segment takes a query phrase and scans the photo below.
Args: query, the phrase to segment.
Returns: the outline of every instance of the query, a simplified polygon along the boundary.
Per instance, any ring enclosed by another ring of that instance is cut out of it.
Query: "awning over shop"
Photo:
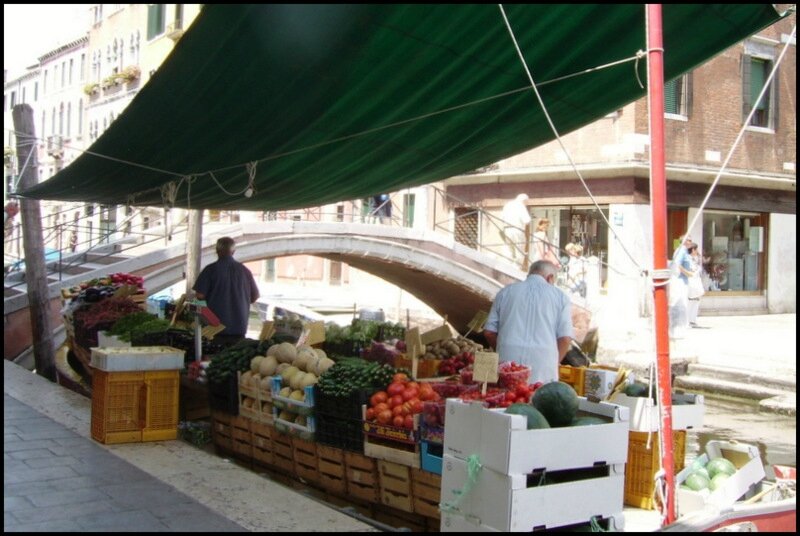
[[[538,104],[497,5],[207,5],[167,59],[131,103],[89,150],[51,179],[22,193],[25,197],[119,204],[253,210],[272,210],[314,206],[425,184],[469,171],[548,142],[554,137]],[[561,133],[572,131],[646,94],[646,58],[634,59],[645,47],[644,5],[514,5],[505,6],[507,16],[553,121]],[[780,18],[771,5],[664,5],[665,79],[672,79]],[[583,73],[624,59],[629,61]]]

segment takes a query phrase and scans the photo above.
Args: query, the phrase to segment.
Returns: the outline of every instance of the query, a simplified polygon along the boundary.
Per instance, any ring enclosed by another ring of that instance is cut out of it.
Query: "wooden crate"
[[[273,467],[287,474],[294,475],[295,473],[293,448],[292,447],[293,438],[289,435],[273,431],[272,437],[273,453]]]
[[[384,440],[365,434],[364,439],[364,454],[369,457],[415,468],[420,468],[420,448],[419,443],[409,444],[397,442],[389,440]]]
[[[319,475],[319,483],[321,487],[330,493],[336,494],[344,496],[347,495],[347,484],[344,454],[344,450],[333,447],[317,444],[317,456]]]
[[[429,518],[440,520],[440,515],[439,506],[441,490],[441,475],[418,469],[411,469],[412,487],[412,492],[414,507],[414,512]]]
[[[344,451],[347,486],[349,496],[371,503],[380,503],[379,484],[376,460],[350,451]]]
[[[251,433],[252,455],[254,461],[266,465],[273,465],[273,452],[272,435],[274,430],[271,426],[256,422],[251,422]]]
[[[190,379],[184,375],[181,375],[180,382],[180,396],[179,413],[181,421],[188,421],[208,418],[210,416],[208,388],[206,384],[202,384]]]
[[[249,419],[242,415],[231,418],[232,451],[239,460],[250,461],[252,458],[252,450],[251,431],[250,429],[251,423]]]
[[[413,504],[410,468],[403,465],[383,460],[378,460],[378,468],[380,487],[380,495],[382,504],[407,512],[413,512]]]
[[[218,452],[227,454],[233,452],[233,446],[231,420],[232,416],[223,412],[215,411],[212,414],[212,440]]]
[[[317,460],[317,444],[313,442],[308,441],[295,437],[292,441],[294,465],[295,473],[297,477],[307,482],[313,483],[317,483],[319,479],[318,465]]]

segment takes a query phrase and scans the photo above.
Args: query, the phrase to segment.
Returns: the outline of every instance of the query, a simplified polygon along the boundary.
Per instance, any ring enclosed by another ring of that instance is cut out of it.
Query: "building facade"
[[[755,103],[787,41],[796,17],[792,17],[729,49],[698,68],[666,84],[666,144],[669,247],[688,230],[703,252],[706,292],[701,301],[701,315],[796,312],[796,170],[796,42],[789,42],[786,56],[760,103]],[[544,216],[553,222],[549,237],[562,251],[568,243],[582,244],[585,256],[596,257],[600,267],[600,284],[609,298],[610,313],[620,319],[651,314],[650,283],[643,273],[652,267],[652,221],[649,205],[649,144],[647,102],[644,98],[610,114],[596,122],[563,137],[564,145],[586,183],[585,188],[558,141],[504,160],[477,172],[446,180],[447,193],[498,215],[505,203],[524,192],[533,223]],[[688,229],[712,184],[743,126],[745,130],[700,218]],[[499,230],[482,221],[471,236],[462,235],[460,241],[499,242]]]

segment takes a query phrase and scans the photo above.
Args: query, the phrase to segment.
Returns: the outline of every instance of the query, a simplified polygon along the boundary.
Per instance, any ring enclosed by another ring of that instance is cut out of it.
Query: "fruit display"
[[[445,360],[466,354],[470,354],[474,357],[475,352],[483,350],[483,346],[469,339],[460,336],[435,342],[426,345],[425,351],[421,357],[423,359],[440,359]]]
[[[356,358],[348,358],[339,360],[320,377],[319,388],[322,394],[333,397],[346,397],[359,389],[368,389],[372,390],[385,387],[391,382],[393,377],[398,371],[391,366]]]
[[[441,395],[437,394],[429,383],[419,383],[410,380],[406,374],[398,373],[393,376],[392,381],[384,391],[378,391],[371,396],[368,409],[366,411],[366,421],[384,425],[389,425],[410,430],[414,428],[414,415],[421,414],[423,410],[423,403],[429,401],[438,401]]]
[[[535,391],[531,402],[533,407],[540,411],[544,415],[551,427],[556,427],[569,426],[575,418],[578,409],[579,403],[577,395],[574,389],[568,384],[561,382],[550,382],[542,386]]]

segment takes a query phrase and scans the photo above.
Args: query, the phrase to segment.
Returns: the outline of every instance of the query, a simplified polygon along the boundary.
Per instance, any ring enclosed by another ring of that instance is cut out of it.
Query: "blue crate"
[[[443,445],[427,442],[429,441],[421,441],[421,469],[430,472],[441,475],[442,474],[443,454]]]

